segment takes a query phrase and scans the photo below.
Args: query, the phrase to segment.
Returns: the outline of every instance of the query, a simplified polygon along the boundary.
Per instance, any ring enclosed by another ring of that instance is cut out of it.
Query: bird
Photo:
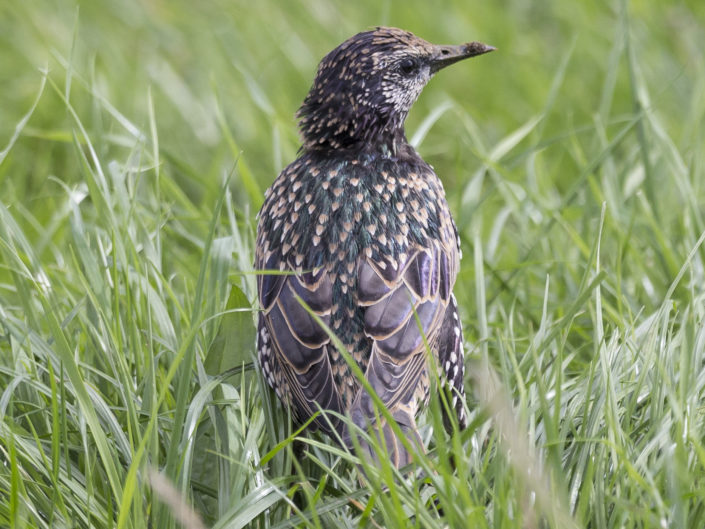
[[[267,191],[258,215],[255,254],[258,293],[257,354],[263,377],[300,424],[314,418],[311,424],[352,450],[356,429],[340,417],[347,416],[358,428],[376,435],[394,466],[402,469],[414,459],[401,437],[423,448],[415,416],[428,400],[434,368],[441,385],[448,390],[450,412],[455,413],[461,429],[467,425],[464,383],[463,333],[453,289],[459,269],[461,243],[439,177],[408,142],[404,129],[405,118],[424,87],[439,70],[464,59],[490,52],[496,48],[476,41],[458,45],[434,45],[410,32],[393,27],[377,27],[350,37],[320,60],[312,86],[297,113],[302,144],[295,160],[282,170]],[[377,452],[359,435],[357,445],[375,460]],[[388,417],[376,410],[370,387],[389,411]],[[355,362],[367,383],[363,383],[348,362]]]

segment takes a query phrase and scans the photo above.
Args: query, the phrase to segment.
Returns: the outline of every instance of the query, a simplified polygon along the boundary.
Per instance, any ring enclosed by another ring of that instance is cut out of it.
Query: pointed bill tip
[[[431,58],[431,71],[434,73],[443,68],[464,59],[480,55],[496,50],[496,47],[479,42],[469,42],[469,43],[453,46],[436,46],[433,54]]]
[[[470,57],[479,55],[494,51],[497,49],[496,47],[486,44],[479,42],[472,42],[465,44],[465,46],[467,53],[467,57]]]

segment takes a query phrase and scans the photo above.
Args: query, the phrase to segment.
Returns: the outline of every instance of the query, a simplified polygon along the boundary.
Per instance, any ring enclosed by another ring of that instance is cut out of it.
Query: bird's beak
[[[430,59],[430,63],[431,73],[434,73],[445,67],[461,60],[494,51],[495,47],[478,42],[471,42],[465,44],[453,46],[445,45],[435,46]]]

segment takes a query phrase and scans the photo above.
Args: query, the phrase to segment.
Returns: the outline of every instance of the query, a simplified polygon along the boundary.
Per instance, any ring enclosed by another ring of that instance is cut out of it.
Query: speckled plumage
[[[465,426],[462,334],[452,290],[459,264],[458,238],[440,180],[404,138],[403,124],[409,109],[434,72],[449,63],[493,49],[477,42],[459,46],[434,46],[408,32],[392,28],[380,28],[351,37],[322,60],[313,85],[298,114],[304,143],[297,159],[286,167],[267,191],[257,226],[256,263],[261,310],[258,328],[258,355],[266,380],[301,422],[320,409],[349,414],[363,429],[371,424],[382,434],[396,466],[408,464],[410,456],[385,422],[377,425],[371,400],[327,335],[298,300],[303,300],[338,336],[405,434],[419,440],[415,422],[416,412],[428,396],[430,365],[439,365],[441,381],[453,390],[453,403],[461,426]],[[314,424],[330,434],[335,430],[349,446],[350,434],[334,416],[319,417]],[[424,335],[437,362],[427,359]]]

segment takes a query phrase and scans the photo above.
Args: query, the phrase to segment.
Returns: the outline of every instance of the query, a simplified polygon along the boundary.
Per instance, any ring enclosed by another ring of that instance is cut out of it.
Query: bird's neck
[[[331,163],[338,167],[342,163],[359,164],[369,170],[376,171],[378,167],[387,167],[389,163],[394,165],[403,164],[417,165],[423,162],[416,150],[409,143],[403,135],[400,139],[390,141],[353,144],[344,148],[332,148],[322,145],[312,147],[302,146],[299,152],[299,156],[310,156],[319,163]]]
[[[327,135],[312,137],[304,137],[302,149],[308,151],[320,151],[350,155],[355,153],[374,155],[385,157],[393,157],[409,145],[403,127],[390,129],[386,128],[378,129],[371,128],[360,131],[360,134],[353,137],[341,135]]]
[[[373,151],[393,155],[407,143],[404,131],[404,122],[407,115],[396,112],[387,112],[369,107],[364,108],[357,104],[342,104],[334,98],[331,102],[338,102],[337,106],[325,103],[311,102],[308,97],[298,114],[304,150],[359,151]]]

